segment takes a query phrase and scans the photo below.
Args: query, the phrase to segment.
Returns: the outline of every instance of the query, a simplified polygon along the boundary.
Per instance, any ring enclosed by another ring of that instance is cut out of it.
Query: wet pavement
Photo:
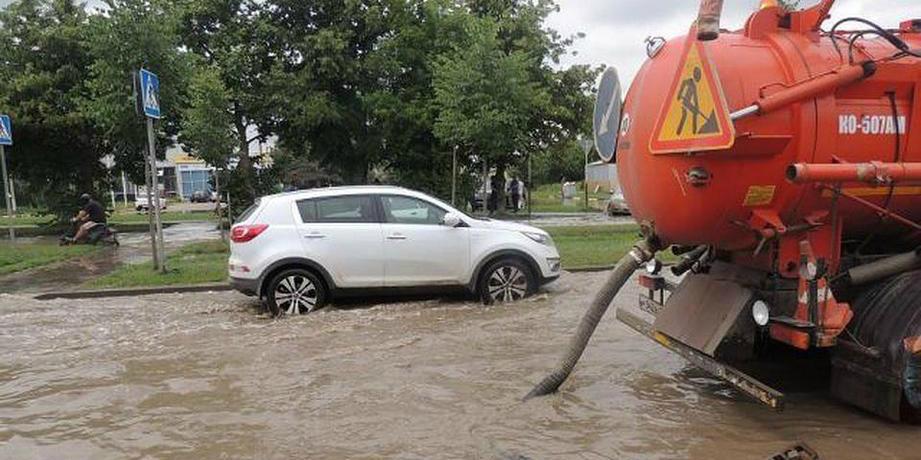
[[[921,451],[921,428],[891,424],[830,400],[824,393],[791,394],[786,412],[778,414],[754,403],[617,322],[609,311],[579,365],[559,394],[522,403],[521,398],[555,363],[605,273],[567,274],[534,299],[513,305],[488,307],[460,299],[355,303],[302,317],[273,320],[263,315],[252,300],[233,293],[167,295],[99,300],[37,302],[21,296],[0,296],[0,458],[476,458],[493,459],[586,458],[671,459],[675,458],[762,459],[798,441],[806,441],[828,459],[857,458],[892,459],[918,458]],[[634,305],[637,291],[628,288],[617,298],[617,305]]]
[[[123,263],[136,263],[151,259],[151,245],[148,233],[129,232],[118,234],[120,246],[116,248],[110,247],[101,247],[89,254],[49,266],[0,277],[0,293],[32,294],[73,289],[94,278],[107,274]],[[205,222],[189,222],[164,227],[165,250],[169,251],[189,243],[221,238],[215,223]],[[45,242],[55,244],[58,238],[50,236],[20,238],[16,242],[23,243]]]
[[[629,215],[610,216],[602,212],[595,212],[591,213],[534,213],[530,218],[525,214],[510,214],[506,218],[531,225],[541,227],[575,226],[596,225],[624,225],[635,224],[635,220]]]

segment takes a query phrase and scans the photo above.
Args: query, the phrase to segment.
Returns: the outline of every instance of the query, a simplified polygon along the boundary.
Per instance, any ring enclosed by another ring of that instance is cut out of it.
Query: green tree
[[[500,28],[491,19],[471,19],[469,27],[469,41],[462,43],[441,58],[436,66],[434,83],[439,115],[435,125],[435,133],[442,140],[484,159],[488,164],[496,167],[497,175],[503,183],[506,168],[519,160],[525,148],[530,144],[529,129],[530,113],[535,110],[544,111],[544,106],[550,103],[550,97],[545,88],[532,80],[528,67],[529,56],[523,51],[504,52],[498,33]],[[499,187],[500,202],[504,202],[502,198],[504,187]]]
[[[160,101],[162,118],[156,122],[158,154],[161,158],[179,131],[185,101],[186,80],[191,68],[188,56],[181,52],[175,10],[172,3],[166,0],[106,0],[105,14],[92,15],[87,26],[88,46],[93,61],[89,66],[88,96],[82,105],[102,134],[101,152],[113,154],[120,169],[126,171],[135,183],[144,183],[144,171],[147,142],[145,121],[138,113],[132,85],[132,73],[143,67],[157,74],[160,79]]]
[[[80,103],[88,94],[86,70],[92,61],[86,46],[85,31],[87,16],[82,6],[69,0],[21,0],[0,11],[0,86],[0,111],[9,113],[14,123],[15,145],[8,150],[11,173],[18,179],[28,184],[27,190],[20,190],[20,201],[46,206],[62,218],[76,207],[76,196],[81,193],[104,189],[105,171],[100,162],[99,134]]]
[[[372,166],[382,159],[386,129],[375,106],[383,89],[388,86],[383,68],[389,65],[382,57],[381,42],[394,33],[393,20],[401,15],[407,5],[403,0],[320,0],[308,2],[297,0],[276,0],[272,8],[272,21],[280,43],[284,43],[283,62],[273,80],[279,89],[273,105],[278,109],[279,134],[283,147],[295,154],[310,155],[321,164],[338,170],[345,181],[351,183],[365,183]]]
[[[257,177],[250,151],[253,142],[266,140],[275,131],[274,104],[278,102],[274,94],[277,88],[271,85],[270,75],[280,53],[285,53],[285,45],[279,41],[268,19],[270,4],[264,1],[252,0],[183,0],[179,17],[183,45],[198,57],[211,71],[212,86],[220,85],[221,95],[228,103],[225,110],[227,117],[222,116],[213,122],[225,125],[215,129],[228,130],[234,135],[236,160],[233,174],[240,187],[239,199],[250,201],[259,194],[267,192],[267,186],[271,181]]]
[[[189,102],[183,115],[180,140],[194,155],[217,168],[225,168],[236,145],[236,138],[233,130],[232,103],[218,70],[211,67],[200,67],[192,78],[188,89]]]

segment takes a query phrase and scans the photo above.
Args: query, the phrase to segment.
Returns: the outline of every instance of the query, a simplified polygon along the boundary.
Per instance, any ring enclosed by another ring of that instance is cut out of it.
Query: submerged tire
[[[510,257],[505,257],[492,262],[483,270],[478,283],[478,293],[483,303],[488,305],[496,303],[515,302],[535,293],[538,286],[537,280],[531,269],[519,259]]]
[[[283,271],[274,277],[268,286],[266,294],[266,305],[270,313],[274,316],[278,316],[308,314],[325,306],[327,295],[325,284],[315,275],[311,272],[303,269],[296,268]]]
[[[921,271],[913,271],[896,276],[881,282],[864,291],[851,305],[855,316],[848,327],[848,331],[860,344],[878,349],[881,354],[878,370],[901,384],[901,417],[903,421],[921,422],[921,350],[912,349],[913,342],[921,337]]]

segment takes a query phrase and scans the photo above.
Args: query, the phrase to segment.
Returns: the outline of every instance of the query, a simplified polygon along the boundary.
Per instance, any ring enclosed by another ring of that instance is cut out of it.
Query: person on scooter
[[[83,240],[94,226],[98,224],[107,224],[107,219],[106,214],[102,205],[97,201],[93,199],[91,195],[85,193],[80,196],[79,200],[81,208],[74,219],[75,224],[78,225],[77,230],[72,240],[78,242]]]

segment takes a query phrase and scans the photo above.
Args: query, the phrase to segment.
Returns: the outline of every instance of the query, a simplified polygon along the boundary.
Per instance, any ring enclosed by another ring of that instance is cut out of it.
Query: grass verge
[[[168,256],[167,265],[170,271],[166,274],[160,274],[154,271],[150,262],[125,265],[111,273],[87,283],[87,288],[119,288],[165,286],[184,284],[194,284],[225,281],[227,277],[226,268],[228,248],[221,240],[190,244],[183,247]],[[564,269],[614,265],[627,252],[638,239],[639,226],[633,225],[606,225],[595,226],[550,227],[546,229],[552,236],[556,243],[562,258]]]
[[[61,246],[51,243],[38,243],[22,244],[6,242],[0,242],[0,275],[13,273],[54,263],[87,254],[97,248],[90,246]]]
[[[168,286],[188,284],[196,284],[225,281],[227,277],[227,265],[228,245],[222,241],[209,241],[186,245],[167,256],[167,265],[168,271],[165,275],[154,271],[152,267],[152,262],[147,262],[135,264],[127,264],[104,276],[88,282],[84,287],[93,288],[122,288]]]
[[[22,214],[12,218],[5,216],[0,216],[0,227],[12,225],[17,226],[45,226],[55,224],[55,217],[47,215]],[[191,212],[166,211],[161,213],[162,222],[216,221],[218,216],[213,212],[203,212],[205,211]],[[123,224],[134,224],[147,223],[149,218],[146,213],[138,213],[131,210],[127,210],[117,212],[111,215],[108,222],[114,225]]]
[[[161,220],[164,222],[178,222],[201,221],[217,221],[217,215],[213,212],[186,212],[166,211],[161,213]],[[126,212],[122,213],[114,213],[108,221],[113,224],[126,223],[145,223],[149,221],[149,216],[145,213]]]
[[[625,255],[639,238],[639,227],[635,225],[600,225],[594,226],[550,227],[544,228],[553,238],[561,255],[563,267],[565,269],[612,265]]]

